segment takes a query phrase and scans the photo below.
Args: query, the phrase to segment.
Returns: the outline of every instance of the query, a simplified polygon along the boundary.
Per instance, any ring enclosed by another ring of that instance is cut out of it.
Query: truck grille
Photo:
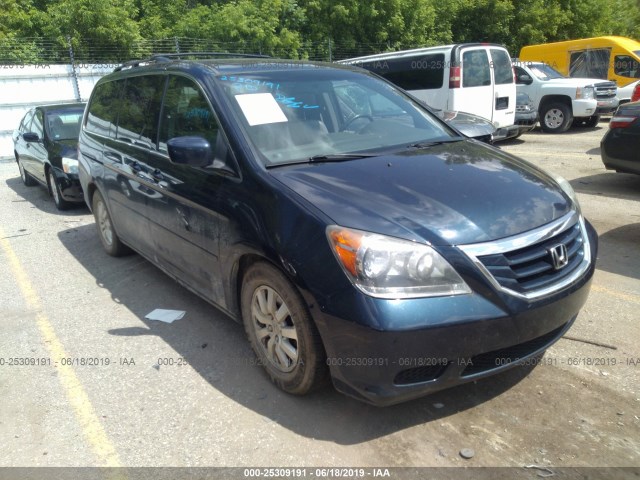
[[[599,99],[606,99],[614,97],[617,95],[617,85],[613,82],[602,82],[594,84],[596,96]]]

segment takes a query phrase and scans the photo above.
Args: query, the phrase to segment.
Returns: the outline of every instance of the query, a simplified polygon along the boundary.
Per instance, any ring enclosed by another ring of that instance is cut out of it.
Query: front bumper
[[[538,119],[538,114],[537,110],[531,110],[533,111],[518,113],[520,112],[516,112],[515,123],[519,128],[520,133],[528,132],[534,129],[537,123]]]
[[[501,141],[516,137],[519,134],[520,130],[518,125],[513,125],[509,126],[500,128],[494,133],[492,138],[493,142]]]
[[[84,202],[84,197],[78,175],[70,175],[56,170],[56,175],[60,188],[61,197],[66,201],[79,203]]]
[[[597,101],[594,99],[581,99],[577,100],[572,100],[572,107],[573,117],[588,117],[592,116],[596,114],[597,106]]]
[[[334,384],[337,390],[363,401],[380,406],[392,405],[504,371],[541,354],[570,328],[587,298],[595,266],[593,260],[585,273],[571,285],[550,297],[535,301],[519,299],[486,286],[475,284],[471,295],[405,300],[385,300],[362,296],[355,298],[348,291],[343,297],[333,299],[332,303],[350,304],[352,312],[366,312],[367,318],[354,322],[328,312],[332,307],[314,309],[312,313],[323,339]],[[591,258],[595,259],[597,247],[596,233],[589,227]],[[378,323],[378,328],[364,326]]]
[[[596,114],[601,115],[599,114],[604,114],[613,113],[619,105],[619,100],[616,96],[611,98],[603,99],[597,99],[597,105]]]

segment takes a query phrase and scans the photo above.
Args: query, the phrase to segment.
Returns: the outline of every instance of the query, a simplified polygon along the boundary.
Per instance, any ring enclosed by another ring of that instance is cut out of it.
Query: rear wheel
[[[99,191],[96,191],[93,196],[92,207],[101,242],[106,252],[110,255],[116,257],[125,255],[132,252],[129,248],[121,242],[113,226],[110,216],[103,198]]]
[[[540,121],[542,130],[548,133],[562,133],[568,130],[572,123],[573,119],[571,108],[562,103],[550,103],[544,107],[540,117]]]
[[[37,184],[36,180],[31,177],[25,170],[18,156],[16,154],[16,158],[21,178],[25,186],[34,186]]]
[[[58,210],[64,210],[69,209],[72,205],[71,203],[63,199],[58,181],[53,170],[53,168],[49,168],[48,175],[48,180],[50,192],[53,199],[54,203]]]
[[[325,364],[325,355],[318,331],[302,299],[295,288],[283,274],[273,266],[261,262],[252,266],[244,276],[241,294],[241,307],[244,326],[250,343],[258,359],[273,382],[284,391],[293,394],[303,395],[322,385],[327,377],[327,368]]]

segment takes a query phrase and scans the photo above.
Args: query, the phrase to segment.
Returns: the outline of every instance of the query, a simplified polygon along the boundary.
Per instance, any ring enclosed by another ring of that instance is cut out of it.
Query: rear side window
[[[445,57],[443,53],[431,54],[417,57],[393,59],[380,62],[378,68],[372,68],[370,69],[397,85],[406,90],[418,90],[437,89],[441,88],[443,84],[445,64]]]
[[[463,53],[462,63],[463,61],[463,87],[474,87],[491,85],[490,65],[487,54],[485,50],[468,50]]]
[[[88,110],[85,128],[87,131],[112,138],[116,138],[116,129],[118,113],[118,107],[120,104],[120,94],[124,84],[124,80],[101,83],[95,87]]]
[[[127,78],[123,96],[124,100],[120,116],[117,134],[118,139],[134,144],[154,149],[157,142],[157,131],[163,91],[166,77],[158,75],[148,75]]]
[[[495,84],[499,85],[502,84],[508,84],[513,83],[513,72],[510,58],[506,51],[499,49],[492,49],[490,50],[494,72]]]
[[[166,93],[160,128],[159,151],[167,152],[166,142],[172,138],[184,136],[195,136],[207,139],[214,148],[216,144],[218,129],[218,124],[205,96],[197,85],[190,79],[178,76],[171,76],[169,82]]]

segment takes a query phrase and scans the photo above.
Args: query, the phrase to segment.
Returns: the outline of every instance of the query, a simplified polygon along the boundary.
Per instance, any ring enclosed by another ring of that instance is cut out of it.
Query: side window
[[[463,53],[462,61],[463,65],[462,71],[463,75],[463,87],[469,87],[486,86],[491,85],[490,67],[486,51],[484,50],[468,50]]]
[[[570,56],[570,63],[569,76],[580,78],[597,78],[604,79],[608,78],[608,71],[610,59],[610,50],[606,49],[593,49],[577,52],[572,52]]]
[[[169,80],[162,112],[159,139],[159,150],[166,153],[167,149],[166,143],[169,139],[184,136],[195,136],[207,139],[215,149],[218,131],[218,124],[205,96],[200,89],[192,80],[179,76],[172,76]]]
[[[44,135],[43,120],[43,115],[41,111],[36,110],[33,119],[30,130],[38,135],[42,139]]]
[[[157,133],[161,102],[166,77],[159,75],[148,75],[127,78],[123,98],[124,99],[120,113],[117,134],[118,139],[134,144],[154,149],[157,142]]]
[[[614,71],[616,75],[632,78],[640,78],[640,63],[632,57],[627,55],[616,55],[614,62]]]
[[[498,49],[490,49],[494,72],[495,84],[499,85],[502,84],[509,84],[513,83],[513,72],[511,62],[508,54],[504,50]]]
[[[445,64],[444,53],[432,54],[417,57],[397,59],[381,62],[382,67],[372,69],[374,71],[395,84],[406,90],[439,89],[443,84]]]
[[[121,102],[120,95],[125,80],[103,83],[96,86],[91,98],[85,126],[87,131],[113,138],[116,138],[116,129],[119,107]]]

